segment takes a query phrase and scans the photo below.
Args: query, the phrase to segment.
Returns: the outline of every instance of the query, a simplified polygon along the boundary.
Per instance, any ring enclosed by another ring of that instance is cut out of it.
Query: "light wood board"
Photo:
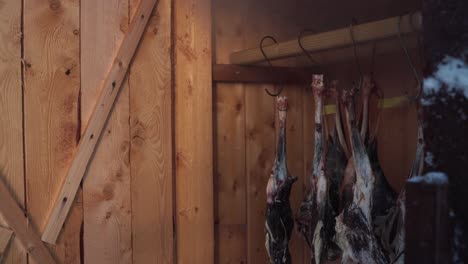
[[[241,84],[231,84],[217,83],[215,88],[216,101],[215,120],[217,133],[215,139],[215,183],[216,241],[217,263],[223,264],[234,263],[247,263],[247,231],[246,184],[245,165],[246,159],[245,154],[245,86]],[[215,37],[216,49],[216,63],[228,63],[230,51],[244,48],[244,38],[240,33],[246,22],[239,14],[247,11],[247,2],[223,0],[214,2]],[[222,23],[227,20],[231,23]]]
[[[212,54],[211,45],[212,41],[211,26],[212,28],[211,5],[211,0],[176,0],[174,4],[175,86],[175,138],[176,180],[176,214],[177,236],[177,262],[182,263],[204,263],[209,264],[214,262],[213,171],[213,149],[212,82],[211,74]]]
[[[21,59],[21,45],[22,37],[21,24],[22,10],[21,1],[4,1],[0,10],[0,116],[0,176],[7,184],[10,190],[14,195],[17,202],[22,206],[24,206],[25,195],[24,190],[24,171],[23,164],[24,160],[23,143],[23,135],[22,90]],[[13,238],[8,250],[5,254],[3,259],[3,263],[8,264],[26,264],[26,253],[19,243],[17,239]],[[0,223],[5,225],[5,222],[0,218]]]
[[[64,178],[68,166],[76,149],[77,141],[80,135],[79,126],[80,122],[78,108],[80,84],[80,60],[79,56],[80,34],[79,15],[80,11],[79,2],[69,1],[26,0],[24,5],[24,123],[26,184],[27,198],[26,208],[28,213],[30,222],[38,232],[42,233],[48,217],[48,213]],[[50,247],[57,260],[62,263],[80,263],[80,234],[82,218],[81,203],[81,195],[77,195],[76,203],[71,196],[70,206],[74,204],[59,242],[56,246]]]
[[[118,263],[132,263],[132,236],[130,180],[129,133],[129,90],[126,79],[122,85],[121,91],[110,116],[92,160],[89,165],[87,174],[83,184],[83,242],[84,262],[105,264]],[[128,0],[81,0],[81,117],[82,123],[81,130],[83,134],[101,90],[100,84],[105,77],[122,40],[128,30],[129,22],[129,7]]]
[[[133,263],[138,264],[154,263],[171,264],[175,262],[175,240],[173,210],[175,205],[174,201],[173,136],[173,118],[172,59],[171,33],[172,27],[172,0],[160,0],[158,6],[154,11],[147,27],[131,68],[129,77],[130,95],[131,170],[132,179],[131,183],[132,195],[132,217]]]

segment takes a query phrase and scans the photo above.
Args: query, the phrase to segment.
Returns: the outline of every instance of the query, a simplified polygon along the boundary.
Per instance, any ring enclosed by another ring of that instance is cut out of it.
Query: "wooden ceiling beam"
[[[420,12],[406,15],[399,17],[394,17],[353,26],[352,33],[353,31],[354,41],[356,45],[397,37],[399,32],[403,35],[410,34],[421,30],[422,26],[422,21]],[[353,41],[351,37],[351,27],[347,27],[331,31],[305,36],[302,39],[302,46],[308,51],[312,53],[329,50],[349,47],[353,45]],[[263,49],[267,57],[271,60],[297,56],[304,53],[300,46],[297,39],[287,41],[267,46]],[[231,53],[230,60],[232,64],[240,64],[244,65],[257,63],[266,60],[259,47],[254,48]],[[400,27],[397,26],[400,22]]]

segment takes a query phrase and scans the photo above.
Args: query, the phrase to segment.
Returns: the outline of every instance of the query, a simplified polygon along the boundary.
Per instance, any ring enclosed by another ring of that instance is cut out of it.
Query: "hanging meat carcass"
[[[314,121],[315,119],[314,148],[313,169],[310,178],[311,188],[300,206],[297,218],[296,219],[299,231],[305,239],[313,252],[313,256],[316,260],[320,260],[323,247],[322,240],[320,234],[323,225],[324,213],[326,209],[328,187],[324,172],[325,160],[322,120],[322,113],[323,105],[322,98],[324,94],[324,90],[323,75],[312,75],[312,89],[314,96],[315,108]]]
[[[352,89],[343,92],[343,103],[345,107],[345,114],[352,154],[356,175],[356,180],[353,186],[353,198],[351,202],[336,219],[336,240],[338,244],[343,252],[342,259],[342,263],[388,263],[388,259],[383,252],[380,244],[374,234],[372,226],[372,207],[375,178],[369,158],[367,154],[363,139],[355,125],[354,110],[354,100],[353,102],[354,91]]]
[[[394,206],[397,198],[397,194],[391,187],[386,178],[380,165],[378,154],[376,133],[378,125],[377,124],[376,129],[371,136],[369,132],[369,102],[371,94],[375,91],[375,84],[371,76],[367,75],[363,77],[361,93],[361,98],[363,106],[362,111],[362,119],[360,131],[360,136],[366,144],[367,153],[370,160],[372,170],[374,174],[375,178],[373,197],[373,202],[371,210],[372,218],[374,222],[374,228],[381,229],[389,210]],[[354,182],[356,177],[354,159],[352,156],[349,160],[345,170],[345,178],[341,193],[342,197],[342,206],[344,208],[350,204],[352,200]]]
[[[369,132],[369,102],[371,94],[376,91],[376,86],[371,76],[364,76],[361,92],[361,95],[363,107],[363,120],[360,133],[361,136],[367,144],[367,153],[371,163],[371,166],[375,179],[373,194],[373,202],[371,211],[374,228],[374,230],[378,230],[382,229],[389,211],[395,204],[397,198],[397,194],[391,187],[386,178],[380,165],[377,146],[377,130],[379,121],[377,121],[376,129],[371,135]],[[376,119],[379,120],[380,116]],[[377,235],[379,239],[381,237]]]
[[[373,224],[373,230],[375,235],[382,245],[382,249],[387,256],[392,259],[391,249],[387,242],[388,236],[391,231],[388,226],[388,221],[393,217],[390,213],[396,205],[397,194],[390,185],[387,180],[380,165],[377,146],[377,133],[380,116],[380,112],[378,113],[377,122],[374,132],[370,133],[368,124],[369,120],[368,113],[370,97],[372,93],[377,91],[376,86],[373,80],[370,76],[365,76],[363,80],[362,91],[361,91],[363,106],[363,122],[361,128],[361,136],[365,140],[367,147],[367,152],[371,163],[371,167],[375,178],[371,212]]]
[[[265,227],[265,244],[271,264],[287,264],[291,263],[291,258],[288,245],[294,225],[293,215],[289,199],[293,183],[298,179],[290,175],[287,167],[286,154],[286,114],[288,107],[287,97],[277,97],[277,105],[279,113],[279,135],[275,161],[268,182],[266,191],[267,195],[267,203]]]
[[[326,168],[325,173],[329,183],[328,197],[327,202],[327,209],[325,214],[323,238],[324,242],[324,247],[323,251],[327,260],[335,260],[341,255],[341,251],[333,240],[335,235],[335,219],[338,215],[340,211],[340,206],[339,189],[342,183],[344,175],[344,171],[347,160],[347,148],[342,129],[340,110],[339,106],[337,93],[338,89],[338,80],[331,81],[326,93],[335,98],[336,103],[335,128],[329,137],[327,142],[326,161]]]
[[[356,178],[354,158],[347,155],[349,158],[345,169],[345,173],[343,183],[341,187],[340,193],[341,201],[341,208],[343,209],[350,205],[352,201],[353,193],[353,188]],[[373,83],[370,76],[367,75],[362,77],[362,84],[363,90],[362,95],[362,105],[363,103],[362,112],[362,118],[360,132],[361,138],[365,141],[367,135],[369,114],[369,98],[370,92],[372,88]],[[351,128],[347,127],[348,131]]]

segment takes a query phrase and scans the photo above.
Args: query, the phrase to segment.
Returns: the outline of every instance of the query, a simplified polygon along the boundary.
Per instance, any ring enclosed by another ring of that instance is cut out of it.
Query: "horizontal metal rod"
[[[420,11],[412,14],[408,14],[400,17],[394,17],[353,26],[352,32],[356,44],[362,44],[381,40],[385,40],[397,36],[399,32],[403,35],[407,35],[421,30],[422,26],[422,19]],[[347,27],[331,31],[315,34],[302,37],[301,43],[306,50],[312,53],[349,47],[353,45],[351,34],[351,27]],[[299,45],[297,39],[287,41],[263,47],[263,49],[267,57],[272,60],[301,55],[303,51]],[[241,64],[246,65],[266,61],[259,47],[236,52],[231,54],[230,58],[231,64]],[[400,31],[398,26],[400,22]]]

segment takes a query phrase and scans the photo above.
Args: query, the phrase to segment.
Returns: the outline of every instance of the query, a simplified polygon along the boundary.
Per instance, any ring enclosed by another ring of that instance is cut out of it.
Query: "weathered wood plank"
[[[129,93],[127,81],[124,81],[122,90],[106,125],[98,147],[88,168],[87,176],[83,183],[83,214],[84,230],[83,235],[84,263],[132,263],[132,235],[129,154]],[[129,7],[128,0],[81,0],[81,104],[82,134],[85,129],[100,93],[100,84],[105,77],[120,44],[128,29],[129,21]]]
[[[214,93],[216,97],[215,122],[215,174],[216,250],[216,263],[224,264],[247,263],[246,189],[245,156],[245,85],[238,83],[217,83]],[[215,33],[216,63],[228,63],[230,51],[244,48],[244,38],[240,37],[238,32],[245,24],[243,17],[237,14],[246,12],[247,6],[246,1],[235,1],[225,0],[213,2]],[[213,73],[213,81],[216,81],[216,72],[218,67],[214,64]],[[227,20],[231,23],[222,22]]]
[[[3,261],[6,251],[7,248],[10,243],[13,233],[14,232],[10,229],[2,227],[0,227],[0,263]]]
[[[247,191],[247,263],[264,263],[268,261],[268,258],[265,247],[265,239],[264,228],[266,201],[266,188],[268,179],[271,171],[275,156],[275,100],[266,93],[263,88],[271,86],[255,87],[256,85],[247,86],[245,93],[246,97],[246,159]]]
[[[55,259],[49,251],[45,244],[41,241],[39,236],[34,227],[30,226],[30,224],[24,213],[23,209],[19,206],[10,192],[2,179],[0,179],[0,213],[5,221],[14,233],[24,249],[27,249],[32,261],[36,263],[43,263],[50,264],[55,263]],[[69,264],[73,262],[65,262]]]
[[[75,196],[96,146],[97,142],[101,135],[105,125],[126,75],[129,66],[152,11],[156,5],[157,0],[142,0],[132,20],[127,33],[112,64],[103,84],[101,88],[100,96],[97,102],[93,113],[81,138],[78,148],[67,173],[60,192],[56,198],[50,214],[42,238],[44,242],[55,243],[62,227],[67,217],[69,210],[73,204]],[[49,6],[58,6],[57,10],[61,9],[61,2],[56,2]]]
[[[213,144],[212,87],[211,62],[212,64],[211,47],[212,38],[211,31],[211,0],[176,0],[174,4],[175,84],[175,134],[176,156],[176,181],[177,257],[178,263],[214,263],[213,178]]]
[[[24,171],[23,164],[24,160],[23,145],[23,129],[22,122],[23,118],[22,107],[22,87],[21,64],[21,43],[22,33],[21,24],[22,10],[21,1],[4,1],[0,10],[0,108],[0,173],[14,195],[17,202],[23,207],[25,198],[24,189]],[[18,240],[13,238],[8,251],[4,254],[3,263],[10,264],[22,264],[26,263],[26,254],[24,250],[20,245]],[[2,224],[6,223],[0,219]]]
[[[66,169],[76,148],[79,131],[78,105],[80,84],[79,31],[79,1],[67,1],[27,0],[24,4],[24,118],[25,158],[27,202],[27,209],[32,225],[41,233],[46,222],[48,212],[66,174]],[[58,261],[64,263],[80,263],[81,196],[78,195],[60,241],[53,249],[53,253]],[[71,197],[70,204],[75,200]]]
[[[407,182],[406,189],[406,199],[405,203],[406,209],[406,214],[405,229],[407,230],[405,240],[405,263],[413,263],[417,262],[426,263],[450,263],[449,214],[449,203],[448,196],[449,188],[447,183],[439,184],[428,184],[424,182]]]
[[[171,44],[172,14],[172,0],[161,0],[151,16],[149,23],[130,70],[129,81],[130,90],[131,160],[132,217],[133,261],[136,264],[154,263],[171,264],[175,262],[174,249],[174,226],[173,222],[174,196],[173,144],[172,77],[172,48]]]

